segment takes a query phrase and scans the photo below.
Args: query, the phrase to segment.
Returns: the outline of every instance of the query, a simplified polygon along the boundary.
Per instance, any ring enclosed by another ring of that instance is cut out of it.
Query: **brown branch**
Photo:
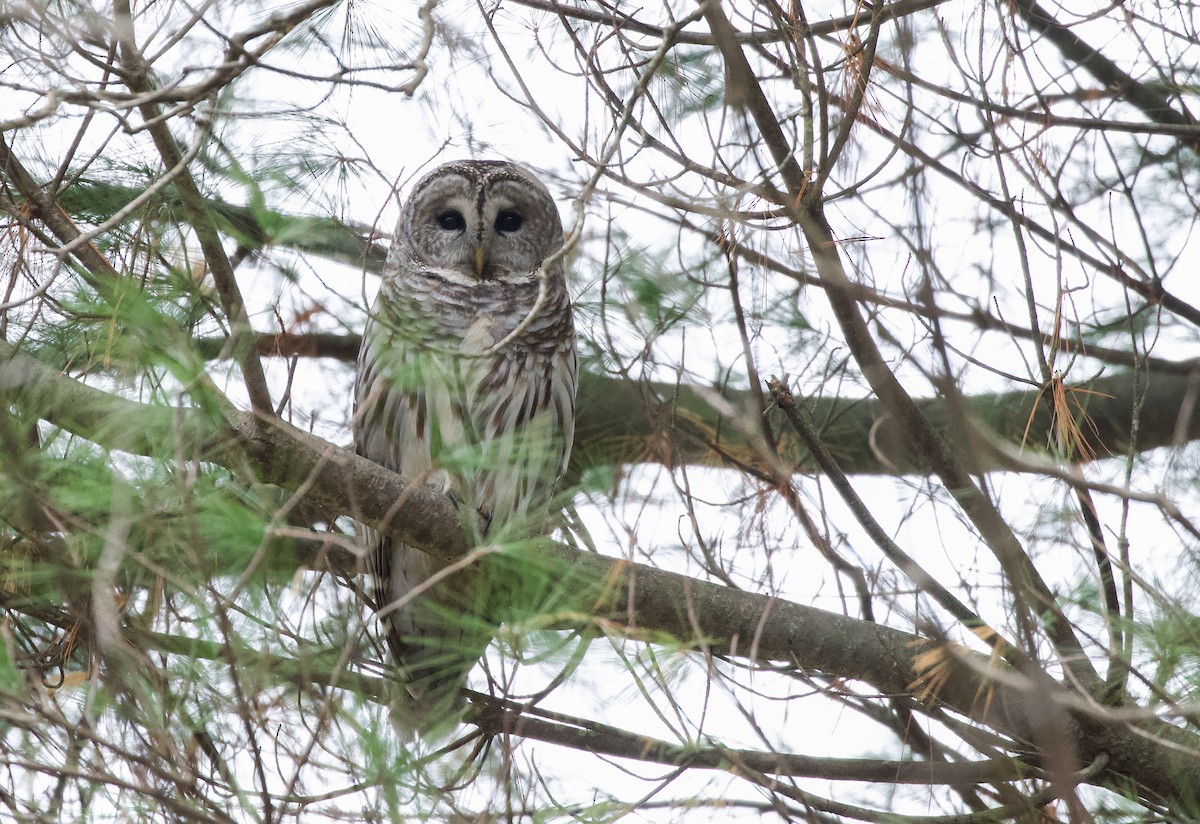
[[[1009,643],[931,575],[914,559],[895,543],[875,519],[866,503],[860,498],[830,452],[821,441],[808,411],[797,405],[790,389],[775,376],[766,382],[775,406],[779,408],[809,450],[817,464],[876,547],[922,591],[927,593],[945,610],[970,630],[987,630],[981,637],[1002,655]]]
[[[946,650],[940,642],[884,626],[654,568],[579,551],[545,541],[521,557],[521,562],[554,565],[553,580],[579,598],[580,607],[618,625],[632,618],[637,630],[667,632],[687,642],[700,635],[713,653],[745,656],[753,644],[759,660],[778,661],[836,677],[866,681],[885,696],[907,694],[928,705],[948,708],[1021,742],[1040,739],[1047,705],[1059,706],[1070,718],[1066,742],[1086,761],[1111,752],[1113,772],[1102,783],[1131,781],[1149,798],[1184,799],[1200,784],[1200,739],[1149,715],[1134,719],[1072,697],[1066,688],[1045,680],[1029,681],[961,649]],[[446,561],[462,557],[468,549],[458,511],[448,499],[277,419],[265,420],[251,413],[231,413],[219,422],[197,409],[145,405],[119,398],[66,377],[0,341],[0,389],[17,408],[107,448],[147,455],[194,456],[240,471],[250,466],[259,480],[293,490],[304,488],[308,500],[354,517]],[[931,685],[930,654],[936,655],[938,676]]]
[[[998,560],[1014,590],[1018,623],[1028,651],[1037,649],[1034,614],[1049,616],[1042,621],[1062,660],[1089,693],[1099,695],[1103,685],[1052,592],[999,512],[979,489],[960,458],[962,450],[952,451],[941,433],[928,420],[885,362],[851,293],[851,282],[845,271],[834,234],[827,221],[819,193],[824,170],[816,171],[818,183],[812,186],[798,165],[777,119],[740,46],[720,5],[714,0],[706,0],[706,15],[726,63],[740,66],[735,75],[750,79],[743,90],[745,105],[774,160],[786,190],[785,204],[793,204],[792,216],[802,230],[818,273],[832,286],[825,290],[849,349],[873,391],[901,425],[904,438],[927,463],[979,531],[981,536]],[[1024,674],[1035,678],[1042,670],[1030,660]]]
[[[570,6],[551,0],[515,0],[516,4],[530,8],[554,13],[563,17],[604,25],[616,31],[627,33],[633,32],[661,39],[670,32],[670,27],[646,23],[628,15],[621,15],[594,10],[585,6]],[[737,35],[738,42],[745,44],[761,44],[784,41],[796,36],[833,35],[864,25],[864,15],[851,14],[803,26],[796,26],[785,31],[760,31]],[[882,7],[885,18],[896,19],[941,5],[947,0],[900,0]],[[684,31],[673,37],[678,44],[714,46],[715,38],[707,33]]]
[[[190,225],[200,245],[230,327],[230,337],[239,358],[243,378],[252,407],[259,415],[272,416],[274,409],[262,364],[251,340],[252,329],[243,298],[232,266],[196,181],[185,167],[177,176],[176,188]],[[124,81],[133,92],[144,95],[151,91],[150,69],[134,39],[134,19],[127,0],[116,0],[114,5]],[[138,106],[148,132],[167,169],[175,169],[183,165],[183,154],[158,104],[146,98]],[[203,128],[204,124],[198,121],[197,128]]]
[[[467,720],[478,726],[484,735],[514,734],[589,752],[672,766],[735,771],[746,767],[765,774],[820,778],[831,780],[967,787],[982,783],[1019,781],[1039,777],[1040,771],[1015,759],[968,762],[930,762],[859,758],[833,758],[720,747],[682,746],[611,726],[525,706],[490,695],[467,690],[474,708]],[[313,684],[346,689],[381,702],[388,701],[386,681],[341,669],[331,669],[339,657],[326,650],[300,651],[295,657],[272,655],[219,642],[130,628],[131,639],[141,648],[225,663],[239,662],[248,667],[264,668],[276,683],[291,683],[303,688]]]
[[[506,733],[536,739],[598,754],[688,768],[728,770],[736,774],[746,768],[769,775],[818,778],[836,781],[956,786],[965,787],[983,783],[1016,781],[1035,777],[1040,772],[1015,760],[964,762],[894,761],[875,759],[818,757],[719,747],[682,746],[607,725],[582,721],[558,714],[526,710],[518,705],[478,693],[468,692],[478,709],[471,719],[488,735]]]
[[[1156,86],[1139,82],[1112,61],[1082,39],[1068,27],[1061,24],[1034,0],[1012,0],[1011,6],[1016,9],[1034,31],[1043,35],[1058,49],[1064,58],[1082,68],[1099,81],[1106,89],[1127,100],[1154,122],[1172,126],[1197,127],[1197,122],[1189,114],[1176,110],[1166,95]],[[1181,140],[1194,151],[1200,152],[1200,136],[1180,134]]]
[[[15,187],[21,198],[29,206],[31,215],[50,229],[55,238],[65,245],[77,240],[82,235],[69,215],[36,181],[11,150],[4,138],[0,133],[0,166],[6,179]],[[91,242],[72,247],[72,254],[93,280],[99,277],[114,280],[119,277],[118,272]]]
[[[585,372],[581,374],[576,445],[572,455],[572,474],[577,477],[584,468],[659,459],[650,446],[661,439],[669,426],[673,437],[671,459],[681,465],[725,466],[731,454],[752,462],[753,455],[743,454],[744,438],[709,401],[708,391],[715,391],[734,408],[753,414],[752,398],[745,390],[721,386],[707,387],[651,382],[635,385],[622,378]],[[930,465],[906,443],[903,427],[879,400],[808,396],[805,401],[819,425],[820,434],[846,474],[926,474]],[[1137,449],[1144,451],[1200,439],[1200,406],[1187,400],[1200,392],[1191,375],[1200,371],[1195,364],[1179,363],[1178,368],[1148,375]],[[1031,449],[1045,443],[1054,426],[1051,413],[1040,402],[1040,389],[1032,389],[974,396],[960,400],[971,419],[1001,440]],[[1129,447],[1129,422],[1137,402],[1131,374],[1117,373],[1087,383],[1086,412],[1093,423],[1097,460],[1121,454]],[[332,358],[350,364],[356,360],[360,336],[329,333],[258,334],[255,344],[261,355]],[[1024,470],[993,450],[974,450],[964,456],[972,473],[1006,469]],[[800,471],[819,471],[806,446],[785,431],[779,446],[781,454]],[[914,400],[923,415],[941,433],[950,431],[950,416],[946,402],[939,397]],[[216,358],[222,354],[224,339],[206,338],[195,341],[203,357]],[[647,408],[646,395],[663,399],[660,407]],[[1183,409],[1192,413],[1181,420]]]

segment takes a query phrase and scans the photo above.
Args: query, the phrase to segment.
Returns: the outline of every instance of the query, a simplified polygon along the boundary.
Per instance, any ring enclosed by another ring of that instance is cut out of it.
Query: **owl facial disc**
[[[399,228],[396,245],[408,253],[420,272],[464,285],[534,281],[542,262],[562,245],[563,233],[558,210],[546,187],[519,165],[500,161],[466,161],[444,165],[415,184]]]

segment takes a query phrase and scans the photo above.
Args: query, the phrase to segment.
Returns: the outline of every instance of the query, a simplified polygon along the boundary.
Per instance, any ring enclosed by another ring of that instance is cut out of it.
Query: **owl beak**
[[[475,266],[477,277],[482,278],[484,272],[486,261],[485,248],[481,245],[476,248],[475,255]]]

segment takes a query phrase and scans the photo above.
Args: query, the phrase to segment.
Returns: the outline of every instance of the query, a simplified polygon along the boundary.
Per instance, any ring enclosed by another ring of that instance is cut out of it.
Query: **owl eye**
[[[436,221],[440,228],[447,231],[461,231],[465,226],[465,221],[463,215],[456,210],[445,210],[437,216]]]
[[[517,212],[510,210],[503,210],[498,213],[495,220],[494,225],[495,230],[502,233],[509,233],[514,232],[520,229],[523,223],[523,217]]]

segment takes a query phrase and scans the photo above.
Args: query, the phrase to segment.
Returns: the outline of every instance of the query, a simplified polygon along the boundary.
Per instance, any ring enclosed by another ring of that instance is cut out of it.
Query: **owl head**
[[[509,282],[531,280],[545,259],[563,245],[563,231],[558,210],[547,188],[529,172],[511,161],[458,161],[437,167],[416,184],[403,211],[397,230],[393,253],[417,264],[419,269],[459,283]]]

